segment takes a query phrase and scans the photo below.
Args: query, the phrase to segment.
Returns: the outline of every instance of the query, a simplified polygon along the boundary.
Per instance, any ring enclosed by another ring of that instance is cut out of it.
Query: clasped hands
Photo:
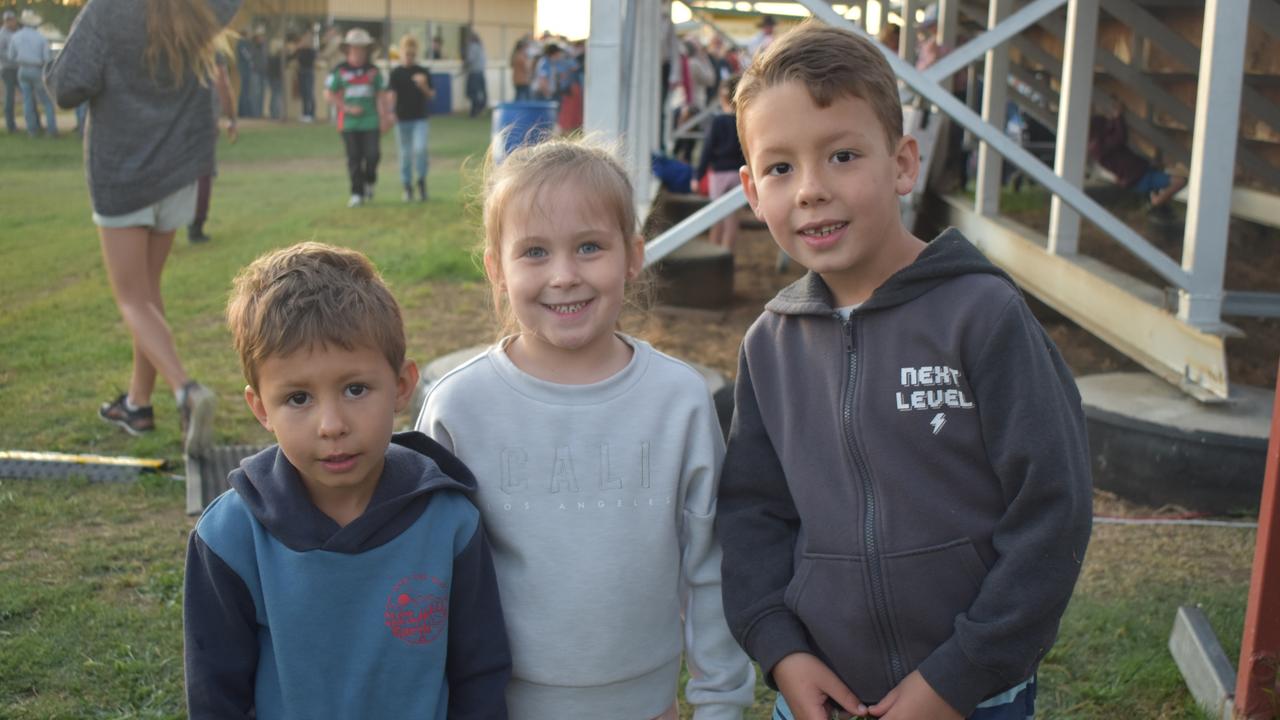
[[[795,720],[843,720],[853,717],[883,718],[887,720],[963,720],[961,715],[937,694],[918,671],[911,672],[877,704],[867,707],[819,658],[807,653],[793,653],[785,657],[775,665],[772,672],[774,680],[789,705]]]

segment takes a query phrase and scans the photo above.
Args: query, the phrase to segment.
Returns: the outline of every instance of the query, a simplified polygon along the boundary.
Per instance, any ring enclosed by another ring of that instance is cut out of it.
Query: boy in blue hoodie
[[[476,489],[473,475],[451,454],[419,432],[392,434],[394,415],[406,407],[419,375],[406,356],[401,312],[371,263],[357,252],[315,243],[305,243],[260,257],[238,275],[226,314],[248,384],[244,396],[254,415],[279,443],[246,460],[229,477],[231,489],[209,505],[189,538],[184,599],[185,662],[188,706],[191,718],[505,718],[504,689],[512,667],[490,552],[470,495]]]
[[[919,167],[917,143],[904,135],[895,75],[876,45],[847,31],[812,23],[786,34],[749,68],[736,91],[737,122],[747,164],[740,173],[751,206],[784,252],[811,271],[772,300],[744,338],[736,387],[736,405],[720,487],[717,525],[723,547],[723,597],[730,630],[780,691],[774,717],[784,720],[872,715],[892,720],[1023,719],[1034,716],[1035,668],[1053,643],[1083,559],[1091,527],[1091,481],[1081,400],[1066,365],[1011,281],[953,228],[926,245],[901,223],[898,200],[914,186]]]

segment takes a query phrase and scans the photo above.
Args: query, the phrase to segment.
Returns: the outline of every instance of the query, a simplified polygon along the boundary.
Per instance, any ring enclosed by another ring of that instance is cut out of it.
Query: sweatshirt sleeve
[[[771,670],[783,657],[796,652],[814,653],[801,620],[785,606],[783,597],[793,574],[793,553],[799,530],[799,519],[780,463],[762,420],[753,385],[744,342],[735,391],[735,405],[719,492],[717,528],[723,550],[722,591],[726,618],[734,637],[760,666],[772,686]]]
[[[748,658],[735,642],[726,623],[721,588],[721,550],[715,536],[716,492],[724,451],[724,444],[710,396],[703,391],[703,401],[691,417],[685,449],[681,535],[681,578],[684,591],[684,625],[686,656],[690,677],[685,689],[686,700],[694,707],[694,720],[738,720],[754,700],[755,673]]]
[[[511,674],[511,659],[496,579],[489,547],[482,526],[477,522],[472,538],[454,560],[453,580],[450,592],[450,610],[446,674],[449,690],[448,716],[450,720],[504,720],[507,716],[505,688]]]
[[[921,663],[919,669],[927,683],[965,716],[983,699],[1026,679],[1053,643],[1079,573],[1091,532],[1092,508],[1091,480],[1084,415],[1079,394],[1064,360],[1016,293],[999,313],[992,333],[969,371],[988,459],[1002,486],[1007,509],[994,528],[992,542],[998,555],[969,610],[956,618],[954,634]]]
[[[254,693],[258,654],[256,610],[247,586],[225,561],[210,549],[196,530],[192,530],[188,543],[183,602],[184,646],[186,690],[189,716],[194,720],[205,718],[250,718],[254,715],[255,697]]]
[[[102,89],[106,53],[109,41],[100,34],[106,23],[97,16],[102,2],[88,2],[74,21],[63,48],[53,63],[47,67],[45,76],[46,84],[52,92],[55,102],[64,109],[73,108],[97,95]]]

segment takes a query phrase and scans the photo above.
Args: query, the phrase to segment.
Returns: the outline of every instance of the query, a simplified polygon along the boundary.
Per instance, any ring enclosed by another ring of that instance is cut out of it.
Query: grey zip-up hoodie
[[[1052,644],[1083,560],[1091,528],[1091,482],[1082,404],[1070,372],[1009,278],[985,259],[957,230],[947,230],[912,263],[889,278],[845,323],[832,307],[832,294],[813,272],[778,293],[744,338],[736,390],[736,406],[719,493],[718,531],[723,548],[723,591],[726,617],[736,638],[767,674],[788,653],[809,652],[824,660],[866,705],[877,702],[914,669],[961,714],[969,715],[978,703],[1027,679]]]

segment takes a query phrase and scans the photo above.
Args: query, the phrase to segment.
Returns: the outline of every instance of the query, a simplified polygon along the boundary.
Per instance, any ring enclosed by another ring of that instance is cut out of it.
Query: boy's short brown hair
[[[333,345],[349,350],[358,346],[374,348],[382,352],[393,369],[398,372],[405,359],[405,339],[400,309],[375,267],[362,253],[312,241],[264,254],[237,274],[226,310],[227,320],[247,383],[257,390],[259,367],[270,356],[285,356],[316,345]]]
[[[885,131],[891,152],[902,135],[902,112],[896,77],[881,49],[873,42],[859,35],[813,20],[807,20],[775,41],[745,71],[734,95],[738,134],[745,149],[747,143],[746,112],[755,98],[766,89],[792,81],[803,84],[817,105],[823,109],[842,97],[857,97],[868,103]]]

